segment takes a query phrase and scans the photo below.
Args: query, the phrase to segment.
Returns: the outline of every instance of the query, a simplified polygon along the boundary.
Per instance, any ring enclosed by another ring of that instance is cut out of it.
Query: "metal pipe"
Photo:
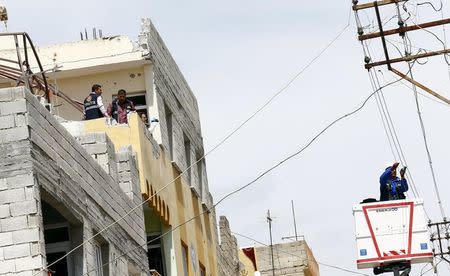
[[[294,226],[295,236],[296,241],[298,241],[298,236],[297,229],[296,220],[294,206],[293,200],[291,200],[291,204],[293,217]]]

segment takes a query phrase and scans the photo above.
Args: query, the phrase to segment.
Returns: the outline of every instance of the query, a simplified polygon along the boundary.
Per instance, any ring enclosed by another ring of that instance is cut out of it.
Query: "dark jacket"
[[[118,123],[127,123],[126,115],[125,118],[126,122],[120,122],[119,119],[119,103],[118,99],[114,99],[114,100],[111,105],[111,111],[109,112],[111,117],[112,116]],[[125,111],[127,115],[128,114],[132,111],[135,111],[135,109],[134,105],[130,100],[126,99],[124,104],[124,108],[123,111]]]
[[[88,120],[104,117],[100,109],[97,101],[98,97],[98,96],[95,92],[91,92],[88,97],[85,98],[84,103],[84,107],[85,119]]]
[[[406,199],[404,193],[408,191],[408,184],[406,179],[401,179],[397,177],[393,180],[391,176],[392,172],[392,167],[388,167],[380,177],[380,201],[384,201],[402,199]]]

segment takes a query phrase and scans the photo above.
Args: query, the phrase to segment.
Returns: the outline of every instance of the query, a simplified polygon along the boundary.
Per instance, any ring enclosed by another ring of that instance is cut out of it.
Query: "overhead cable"
[[[256,177],[251,181],[244,185],[232,191],[224,196],[218,201],[210,207],[204,211],[196,215],[174,227],[162,234],[147,242],[127,251],[113,260],[102,265],[105,266],[125,256],[131,252],[137,249],[147,245],[171,233],[190,222],[196,219],[204,214],[209,212],[225,200],[233,195],[238,193],[247,188],[286,162],[295,157],[311,146],[311,144],[327,131],[327,130],[340,121],[346,118],[355,114],[361,110],[374,95],[379,89],[374,91],[366,97],[362,103],[354,110],[339,117],[330,123],[324,128],[319,132],[302,147],[295,152],[289,155],[269,168],[265,170]],[[400,78],[385,85],[380,88],[384,88],[398,82],[402,79]],[[82,275],[86,275],[95,270],[99,267],[94,267],[93,269]]]
[[[432,177],[435,190],[436,196],[438,200],[438,204],[441,212],[441,215],[445,221],[446,217],[444,209],[442,205],[442,202],[439,190],[437,183],[436,176],[434,171],[433,164],[429,148],[426,132],[419,103],[418,98],[417,88],[416,85],[413,85],[414,92],[414,96],[416,104],[417,112],[419,120],[421,126],[422,134],[427,155],[430,169]],[[412,70],[411,71],[412,67],[408,62],[410,68],[409,73],[412,79],[414,80]]]
[[[257,115],[263,111],[268,106],[279,96],[284,92],[309,68],[339,39],[350,26],[350,18],[351,12],[349,14],[347,23],[331,41],[315,56],[279,90],[272,96],[260,107],[244,121],[235,128],[210,150],[180,173],[178,176],[151,195],[145,200],[131,209],[118,219],[114,221],[91,237],[69,251],[58,259],[53,262],[32,275],[32,276],[36,276],[36,275],[62,260],[69,255],[85,244],[92,241],[99,235],[119,222],[152,199],[170,185],[178,180],[183,175],[213,152],[227,141]]]
[[[324,263],[318,261],[314,259],[307,258],[308,261],[310,261],[314,262],[319,265],[339,270],[353,274],[359,275],[370,276],[367,274],[361,273],[359,272],[337,266]],[[239,236],[248,239],[254,242],[264,246],[270,246],[253,238],[249,236],[245,235],[235,232],[232,231],[231,234]],[[280,252],[302,259],[303,257],[293,253],[285,250],[279,249]],[[306,257],[308,257],[307,254]]]

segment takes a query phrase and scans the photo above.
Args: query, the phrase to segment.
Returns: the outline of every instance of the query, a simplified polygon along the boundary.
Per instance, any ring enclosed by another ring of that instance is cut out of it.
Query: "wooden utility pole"
[[[438,243],[438,252],[434,251],[434,256],[437,256],[449,263],[450,263],[450,231],[449,233],[450,222],[446,218],[443,222],[429,223],[429,228],[432,230],[436,229],[436,234],[433,234],[431,240],[433,243],[436,242]]]
[[[433,27],[441,26],[446,24],[450,24],[450,18],[408,26],[406,24],[401,17],[398,11],[399,21],[399,28],[387,30],[383,30],[383,24],[381,18],[380,6],[396,4],[398,9],[398,4],[406,0],[382,0],[360,4],[358,0],[353,0],[353,9],[357,14],[359,10],[374,8],[379,29],[379,31],[374,33],[364,34],[361,26],[358,26],[359,32],[358,40],[362,41],[377,38],[381,38],[385,59],[380,61],[372,62],[368,58],[364,68],[369,70],[374,67],[383,65],[387,65],[388,70],[399,76],[403,79],[420,88],[431,95],[450,105],[450,100],[410,77],[397,70],[392,67],[392,64],[402,62],[410,62],[422,58],[450,54],[450,49],[446,49],[434,51],[430,51],[426,53],[412,55],[408,53],[404,57],[400,57],[391,59],[389,51],[386,42],[386,36],[398,34],[403,38],[407,32],[418,30],[422,30]]]

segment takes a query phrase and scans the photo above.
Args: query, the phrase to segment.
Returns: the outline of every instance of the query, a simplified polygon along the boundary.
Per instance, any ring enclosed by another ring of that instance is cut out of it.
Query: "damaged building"
[[[102,37],[74,42],[34,48],[26,34],[1,35],[0,67],[0,275],[210,275],[239,275],[239,262],[236,249],[232,255],[223,253],[220,244],[213,199],[209,191],[201,128],[197,100],[158,33],[150,21],[142,20],[142,30],[136,42],[125,36]],[[134,102],[137,111],[129,115],[127,124],[113,124],[110,119],[82,120],[81,104],[93,85],[102,84],[104,101],[111,104],[119,89],[125,89],[129,100]],[[139,116],[143,113],[148,116],[150,124],[145,124]],[[11,59],[17,61],[16,67],[8,63]],[[13,40],[21,37],[17,45]]]

